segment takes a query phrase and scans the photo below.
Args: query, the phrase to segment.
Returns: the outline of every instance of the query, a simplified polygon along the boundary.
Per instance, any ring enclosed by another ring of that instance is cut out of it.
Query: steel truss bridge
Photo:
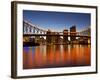
[[[53,33],[56,33],[54,34],[45,34],[48,32],[46,30],[40,29],[38,25],[35,25],[29,22],[24,20],[23,23],[23,36],[64,36],[63,31],[61,32],[54,32],[50,31]],[[84,37],[91,38],[90,34],[91,36],[90,32],[90,28],[87,29],[80,32],[67,32],[67,36],[70,37]]]

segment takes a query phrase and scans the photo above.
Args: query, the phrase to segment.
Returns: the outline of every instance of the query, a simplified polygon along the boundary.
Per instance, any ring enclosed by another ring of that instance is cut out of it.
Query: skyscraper
[[[72,42],[76,40],[76,36],[75,38],[76,34],[76,26],[75,25],[71,27],[70,30],[70,41]]]
[[[63,31],[63,43],[67,43],[68,41],[68,31],[69,30],[65,29]]]
[[[52,38],[51,36],[46,36],[46,42],[47,44],[51,44]],[[51,31],[49,29],[46,34],[49,35],[51,34]]]

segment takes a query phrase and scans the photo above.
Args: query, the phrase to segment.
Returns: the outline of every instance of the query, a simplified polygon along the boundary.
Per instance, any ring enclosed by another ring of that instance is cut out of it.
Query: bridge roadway
[[[23,36],[62,36],[75,37],[84,37],[91,38],[91,36],[83,35],[74,35],[76,34],[70,35],[65,35],[67,34],[63,35],[65,34],[23,34]]]

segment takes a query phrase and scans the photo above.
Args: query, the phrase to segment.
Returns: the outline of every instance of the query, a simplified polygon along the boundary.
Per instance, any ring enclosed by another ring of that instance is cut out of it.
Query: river
[[[87,66],[91,65],[91,46],[89,45],[39,45],[41,46],[27,47],[23,47],[23,69],[29,69],[44,68],[48,68],[63,67],[72,67]]]

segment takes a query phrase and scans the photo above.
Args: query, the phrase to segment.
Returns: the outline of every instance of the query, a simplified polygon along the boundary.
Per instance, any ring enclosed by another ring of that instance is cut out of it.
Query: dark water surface
[[[27,47],[23,47],[23,69],[27,69],[46,68],[62,67],[68,67],[83,66],[89,66],[91,62],[91,46],[89,45],[40,45],[42,46]]]

